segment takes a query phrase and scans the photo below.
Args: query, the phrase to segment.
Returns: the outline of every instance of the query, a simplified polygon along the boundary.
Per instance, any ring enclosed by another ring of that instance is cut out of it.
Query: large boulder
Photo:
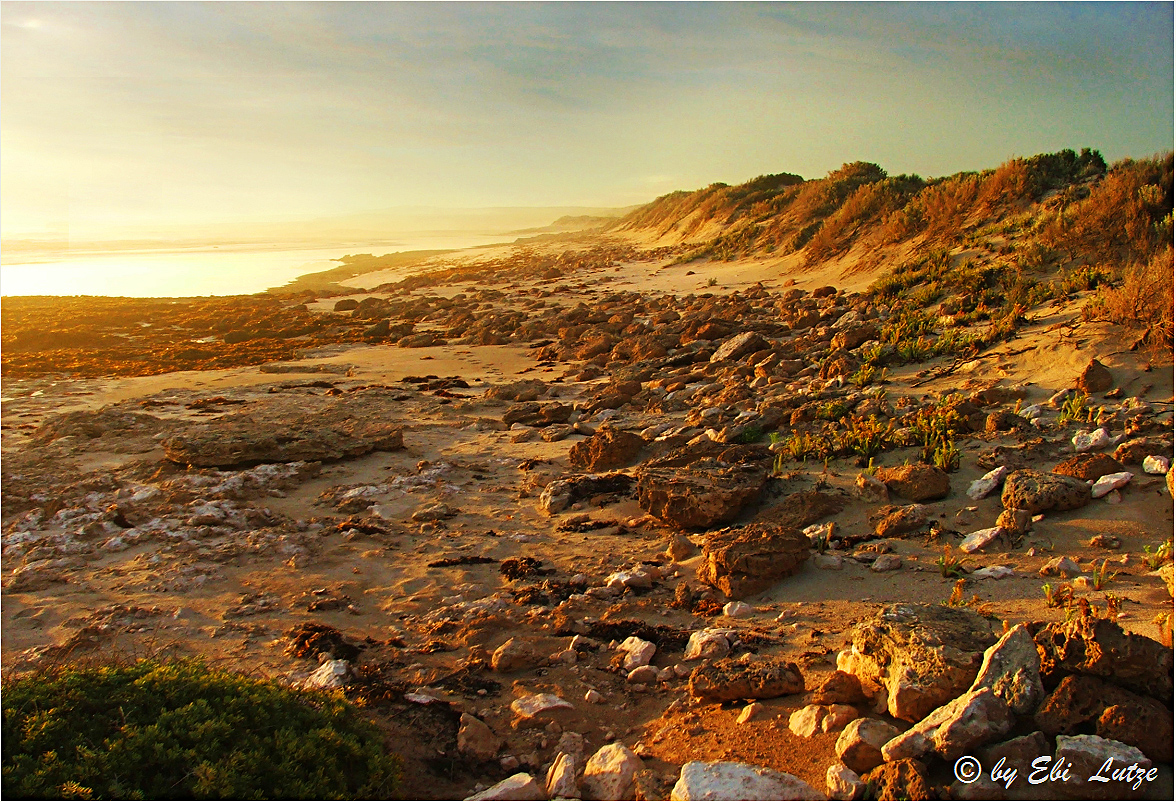
[[[912,722],[920,721],[937,708],[958,696],[971,686],[983,661],[983,652],[996,641],[987,621],[971,609],[931,604],[895,604],[882,609],[874,618],[855,627],[851,636],[851,647],[838,656],[837,667],[858,677],[867,694],[885,694],[885,709],[894,717]]]
[[[1052,510],[1061,511],[1075,509],[1086,505],[1091,499],[1090,488],[1083,481],[1059,474],[1023,469],[1010,473],[1006,479],[1001,498],[1003,506],[1007,509],[1022,509],[1034,514]]]
[[[875,476],[884,483],[890,491],[903,498],[916,502],[921,502],[942,499],[951,492],[950,479],[947,473],[931,465],[915,464],[886,468],[879,468]]]
[[[758,501],[767,482],[772,456],[765,447],[750,445],[730,445],[711,442],[680,448],[648,461],[637,469],[637,500],[641,507],[659,519],[685,529],[703,529],[734,520],[746,507]]]
[[[569,463],[576,467],[595,472],[626,466],[636,458],[646,442],[640,435],[613,428],[601,428],[592,436],[574,444],[568,452]]]
[[[986,687],[966,693],[933,712],[910,729],[883,745],[881,751],[885,760],[890,761],[920,757],[933,751],[950,761],[972,752],[975,748],[998,739],[1010,730],[1014,722],[1014,717],[1006,703]]]
[[[1041,671],[1047,683],[1052,685],[1068,674],[1084,674],[1101,678],[1134,692],[1158,699],[1168,705],[1173,703],[1173,649],[1142,635],[1125,632],[1115,621],[1091,616],[1079,616],[1068,622],[1036,625],[1034,638],[1041,656]]]
[[[805,688],[804,676],[796,664],[779,659],[768,659],[745,663],[729,658],[724,658],[695,669],[690,675],[689,688],[691,695],[709,703],[725,702],[734,700],[772,698],[804,692]]]
[[[1024,624],[1011,628],[991,647],[985,652],[983,662],[971,689],[989,688],[1010,707],[1014,714],[1026,715],[1034,711],[1045,695],[1040,675],[1040,659],[1034,638]]]
[[[1113,799],[1126,800],[1142,798],[1148,790],[1144,776],[1153,763],[1137,749],[1117,741],[1094,735],[1059,736],[1056,740],[1055,760],[1068,768],[1068,776],[1059,789],[1069,796],[1091,799]],[[1097,776],[1104,779],[1091,781]]]
[[[643,767],[643,761],[619,741],[602,746],[586,763],[583,776],[583,786],[586,798],[593,800],[624,800],[632,798],[631,792],[634,777]]]
[[[1136,694],[1091,676],[1073,675],[1065,678],[1036,711],[1034,721],[1041,730],[1051,737],[1061,734],[1069,735],[1093,730],[1098,736],[1119,741],[1138,748],[1152,760],[1169,761],[1173,751],[1173,714],[1167,707],[1153,699]]]
[[[730,598],[737,599],[765,590],[776,581],[797,571],[809,557],[811,540],[800,530],[760,523],[753,523],[746,526],[721,530],[707,535],[698,572],[700,580],[719,589]]]
[[[525,772],[520,772],[503,780],[490,788],[477,794],[465,798],[464,802],[493,802],[511,800],[543,800],[547,798],[541,785],[529,774]]]
[[[685,802],[693,800],[823,800],[827,797],[808,784],[793,775],[766,768],[733,762],[703,762],[691,761],[682,767],[678,780],[671,792],[670,799]]]
[[[877,719],[859,718],[849,723],[839,736],[834,748],[837,758],[846,766],[860,775],[881,764],[884,760],[881,749],[887,743],[900,734],[899,729],[893,725]]]

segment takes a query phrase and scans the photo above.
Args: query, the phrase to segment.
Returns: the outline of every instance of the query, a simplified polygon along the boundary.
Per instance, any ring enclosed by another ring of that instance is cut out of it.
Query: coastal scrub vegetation
[[[382,734],[355,707],[336,695],[290,689],[272,681],[255,679],[184,660],[163,662],[145,660],[129,665],[68,665],[6,680],[3,685],[3,794],[5,798],[122,798],[133,799],[232,798],[386,798],[397,789],[400,767],[399,759],[384,752]]]

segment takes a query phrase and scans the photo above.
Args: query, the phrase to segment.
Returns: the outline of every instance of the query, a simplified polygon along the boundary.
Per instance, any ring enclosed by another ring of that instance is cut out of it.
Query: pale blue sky
[[[0,169],[4,233],[69,227],[88,234],[112,227],[282,219],[413,205],[452,207],[635,204],[668,191],[786,171],[816,178],[850,160],[876,161],[889,171],[936,175],[995,166],[1011,156],[1087,146],[1100,149],[1109,160],[1170,150],[1173,142],[1173,5],[1169,3],[982,4],[882,3],[685,4],[671,3],[2,3],[0,7]]]

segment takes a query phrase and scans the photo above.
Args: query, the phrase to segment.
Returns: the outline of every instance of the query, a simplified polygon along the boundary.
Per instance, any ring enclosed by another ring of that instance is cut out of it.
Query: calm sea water
[[[338,267],[340,263],[332,260],[347,254],[366,253],[377,255],[405,251],[471,247],[510,240],[509,236],[470,236],[463,237],[426,238],[383,246],[343,246],[327,249],[291,249],[287,247],[164,251],[128,251],[78,255],[18,255],[5,259],[0,267],[0,295],[87,295],[141,297],[180,297],[249,294],[284,285],[301,275]]]

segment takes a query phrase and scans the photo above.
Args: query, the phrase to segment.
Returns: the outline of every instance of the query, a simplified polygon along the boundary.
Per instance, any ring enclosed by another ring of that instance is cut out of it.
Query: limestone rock
[[[710,361],[713,363],[730,360],[737,360],[749,355],[769,348],[770,344],[759,335],[753,332],[743,332],[735,335],[721,344],[711,357]]]
[[[569,463],[573,466],[595,472],[623,467],[634,461],[646,442],[640,435],[611,428],[601,428],[592,436],[574,444],[568,454]]]
[[[493,670],[503,673],[509,673],[534,668],[538,666],[544,661],[542,656],[530,642],[520,638],[512,637],[495,650],[491,658],[491,666]]]
[[[885,483],[890,491],[903,498],[917,502],[921,502],[942,499],[950,493],[950,479],[947,473],[931,465],[916,464],[887,468],[879,468],[876,474],[877,478]]]
[[[990,471],[979,479],[971,483],[966,493],[973,501],[978,501],[986,497],[997,487],[1001,484],[1008,472],[1008,467],[1001,466]]]
[[[548,484],[541,494],[539,500],[539,507],[549,515],[555,515],[563,511],[576,502],[599,495],[615,493],[628,494],[632,488],[633,478],[623,473],[610,473],[597,475],[583,475],[554,481]]]
[[[572,756],[564,752],[560,752],[549,769],[546,778],[545,787],[548,798],[563,798],[567,799],[578,798],[580,793],[577,781],[577,767]]]
[[[1082,480],[1095,480],[1104,475],[1123,471],[1124,467],[1119,461],[1106,454],[1082,453],[1073,456],[1053,467],[1052,472]]]
[[[1015,509],[1004,509],[999,515],[996,522],[996,526],[1011,534],[1017,535],[1027,533],[1031,527],[1032,523],[1032,514],[1025,510]]]
[[[1055,759],[1069,762],[1069,778],[1062,787],[1063,792],[1079,798],[1108,799],[1136,799],[1144,796],[1146,783],[1141,783],[1138,789],[1133,788],[1134,781],[1118,780],[1114,779],[1115,772],[1133,766],[1146,772],[1153,764],[1139,749],[1095,735],[1080,735],[1072,736],[1058,735],[1056,741]],[[1097,775],[1108,778],[1109,782],[1092,782],[1089,778]],[[1108,760],[1111,765],[1104,770]]]
[[[883,745],[881,749],[883,758],[887,761],[921,757],[932,751],[951,761],[1005,735],[1012,727],[1014,718],[1007,704],[985,686],[978,690],[970,691],[936,710],[905,732]]]
[[[863,782],[875,789],[876,798],[880,800],[930,800],[936,798],[933,794],[924,765],[917,760],[906,759],[883,764],[862,776]]]
[[[830,705],[835,704],[853,704],[865,701],[865,696],[859,679],[854,675],[837,669],[810,695],[814,703]]]
[[[670,799],[685,802],[697,800],[822,800],[827,798],[811,786],[793,775],[747,764],[732,762],[688,762],[683,766],[678,779],[670,795]]]
[[[1100,450],[1107,447],[1111,444],[1110,436],[1104,428],[1099,428],[1091,432],[1081,431],[1075,434],[1072,441],[1075,451],[1080,453]]]
[[[822,724],[830,709],[822,705],[810,704],[792,713],[789,718],[788,726],[790,731],[799,737],[809,738],[822,732]]]
[[[503,385],[499,385],[489,388],[484,395],[489,399],[493,399],[520,402],[534,401],[547,393],[547,385],[541,380],[521,380]]]
[[[683,658],[688,661],[707,658],[723,658],[730,652],[730,643],[724,631],[711,629],[694,631],[689,637]]]
[[[999,526],[978,530],[969,534],[961,543],[959,548],[966,553],[974,553],[984,548],[1005,533],[1005,529]]]
[[[880,538],[901,536],[916,530],[925,524],[929,516],[929,511],[925,506],[917,504],[901,507],[889,506],[883,507],[870,516],[870,523],[874,528],[875,534]]]
[[[1149,455],[1143,459],[1142,466],[1144,473],[1151,475],[1163,475],[1167,473],[1171,464],[1167,457],[1160,455]]]
[[[1089,394],[1105,392],[1112,389],[1114,380],[1109,370],[1100,362],[1096,359],[1092,359],[1077,379],[1077,384],[1080,390]]]
[[[1013,472],[1006,478],[1002,495],[1002,503],[1005,508],[1023,509],[1033,514],[1054,510],[1061,511],[1075,509],[1086,505],[1090,500],[1090,489],[1084,482],[1070,477],[1024,469]]]
[[[990,688],[996,696],[1004,700],[1015,715],[1026,715],[1035,710],[1045,696],[1045,692],[1040,675],[1040,659],[1033,636],[1023,624],[1011,628],[991,647],[985,652],[982,664],[970,690]]]
[[[566,424],[574,410],[573,406],[555,401],[543,402],[545,403],[531,402],[517,403],[512,405],[503,416],[502,420],[508,427],[517,423],[532,427],[545,427],[554,424]]]
[[[346,685],[352,674],[351,664],[346,660],[337,659],[324,661],[303,683],[303,687],[328,690],[341,688]]]
[[[771,698],[803,692],[805,688],[804,678],[797,664],[777,659],[765,659],[749,663],[741,663],[728,657],[695,669],[690,675],[689,688],[691,695],[707,702],[722,702],[743,699],[756,699]]]
[[[1079,616],[1068,622],[1042,625],[1033,634],[1041,658],[1041,672],[1047,684],[1071,673],[1085,674],[1102,678],[1122,687],[1140,694],[1153,697],[1170,706],[1173,698],[1173,650],[1145,636],[1126,632],[1116,623],[1107,619]]]
[[[855,480],[855,488],[857,493],[863,500],[873,503],[880,503],[889,500],[889,492],[887,486],[877,478],[863,473],[860,473]]]
[[[475,717],[463,712],[460,721],[460,726],[457,736],[457,744],[459,752],[480,761],[490,760],[496,756],[503,743],[502,739],[496,735],[490,727]]]
[[[707,535],[698,572],[699,579],[717,588],[730,598],[737,599],[765,590],[778,580],[798,571],[809,555],[810,545],[808,538],[799,530],[762,523],[752,523],[743,527],[727,529]]]
[[[464,802],[511,800],[543,800],[547,798],[542,788],[531,775],[525,772],[520,772],[477,794],[465,798]]]
[[[843,764],[837,763],[828,768],[826,774],[826,788],[829,798],[837,800],[855,800],[861,798],[867,787],[858,774]]]
[[[1153,699],[1133,693],[1094,677],[1075,675],[1065,678],[1036,711],[1034,721],[1047,735],[1070,734],[1089,730],[1093,726],[1096,735],[1122,742],[1139,749],[1151,759],[1162,761],[1170,759],[1173,748],[1173,723],[1171,711]]]
[[[758,501],[766,483],[771,460],[771,452],[760,446],[727,445],[711,442],[686,447],[647,461],[637,469],[637,500],[641,507],[659,519],[684,529],[702,529],[734,520],[745,507]]]
[[[681,534],[676,534],[671,537],[666,549],[666,553],[672,560],[679,561],[689,559],[698,553],[699,549],[690,539]]]
[[[1127,485],[1134,476],[1132,472],[1123,472],[1108,474],[1101,477],[1096,481],[1091,489],[1091,496],[1096,499],[1105,496],[1114,490],[1117,490]]]
[[[860,717],[859,711],[854,706],[842,704],[834,704],[829,707],[829,711],[821,722],[821,731],[827,733],[840,732],[850,723]]]
[[[913,722],[922,720],[929,713],[965,691],[971,685],[982,662],[984,651],[996,641],[986,620],[970,609],[928,604],[895,604],[882,609],[873,619],[858,625],[852,632],[852,646],[838,657],[838,668],[856,675],[868,694],[880,688],[885,690],[888,711],[894,717]]]
[[[551,721],[561,718],[574,710],[572,705],[556,695],[547,693],[525,695],[511,702],[511,709],[519,718],[520,724],[524,726],[544,726]]]
[[[838,738],[835,747],[836,756],[846,766],[860,775],[883,763],[882,746],[899,735],[900,731],[891,724],[877,719],[860,718],[849,723]]]
[[[636,668],[649,665],[652,660],[657,648],[655,644],[636,637],[632,635],[620,644],[618,649],[625,653],[623,668],[627,671],[631,671]]]
[[[594,800],[624,800],[630,798],[634,775],[643,768],[643,763],[634,753],[621,743],[615,742],[602,747],[586,762],[582,783],[586,798]]]

